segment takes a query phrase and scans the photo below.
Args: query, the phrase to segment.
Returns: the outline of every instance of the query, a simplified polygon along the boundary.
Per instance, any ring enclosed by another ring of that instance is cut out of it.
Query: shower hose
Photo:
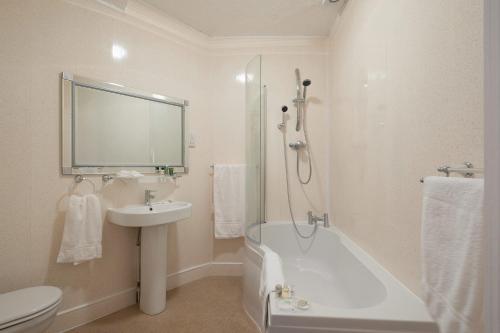
[[[316,221],[314,224],[314,228],[310,234],[306,235],[302,234],[299,229],[296,222],[292,207],[290,189],[289,181],[288,162],[287,152],[286,137],[286,130],[282,130],[283,143],[283,147],[285,167],[286,182],[287,194],[288,205],[290,214],[294,228],[297,234],[300,238],[307,239],[311,238],[315,235],[318,225]],[[300,175],[298,169],[298,151],[297,154],[297,172],[299,176],[299,181],[304,184],[300,178]],[[309,177],[305,185],[309,182],[311,178],[312,170],[310,169]],[[310,164],[310,154],[308,158]],[[305,127],[303,132],[306,133]],[[306,139],[307,141],[307,136],[305,133]],[[309,155],[309,149],[308,152]]]

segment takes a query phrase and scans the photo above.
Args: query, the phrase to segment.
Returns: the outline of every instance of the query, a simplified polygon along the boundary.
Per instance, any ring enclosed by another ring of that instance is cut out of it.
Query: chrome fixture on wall
[[[282,121],[277,126],[279,130],[282,130],[286,128],[285,117],[286,112],[288,111],[288,107],[285,105],[281,107],[282,115]]]
[[[303,141],[299,139],[294,142],[289,143],[289,147],[296,152],[296,171],[298,180],[302,185],[306,185],[311,181],[312,175],[312,161],[308,133],[306,123],[306,105],[307,89],[312,83],[309,78],[301,82],[300,71],[297,67],[295,70],[296,82],[296,96],[293,100],[297,113],[296,131],[299,132],[302,128],[304,137]],[[310,234],[306,235],[302,234],[297,226],[293,210],[290,189],[290,183],[288,165],[288,157],[286,139],[287,130],[286,121],[286,113],[289,108],[285,105],[281,108],[282,114],[282,121],[277,126],[282,133],[285,168],[287,197],[289,210],[293,225],[298,236],[305,239],[313,237],[317,231],[318,221],[322,221],[325,227],[329,226],[327,214],[322,217],[313,216],[311,211],[309,215],[309,224],[313,224],[314,228]],[[308,174],[307,179],[303,180],[300,171],[300,155],[303,151],[307,151],[308,169]]]
[[[473,178],[476,173],[484,173],[484,169],[480,168],[475,168],[473,164],[470,162],[465,162],[464,161],[463,166],[457,167],[453,167],[448,165],[442,166],[437,168],[437,171],[445,174],[446,177],[450,177],[450,173],[457,173],[461,174],[466,178]],[[424,179],[423,176],[420,180],[421,183],[424,183]]]
[[[306,147],[307,145],[306,143],[300,140],[298,140],[295,142],[289,143],[289,147],[293,150],[297,151],[301,149]]]
[[[304,110],[305,106],[307,87],[311,84],[311,80],[307,79],[301,82],[300,71],[297,67],[295,70],[296,80],[296,97],[293,101],[295,106],[297,110],[297,114],[296,131],[300,131],[300,130],[303,125]]]
[[[313,215],[312,211],[308,211],[308,224],[311,225],[316,224],[314,223],[322,222],[324,227],[327,228],[331,227],[330,226],[328,215],[328,213],[324,213],[322,217]]]
[[[317,221],[313,222],[314,226],[313,230],[310,234],[306,235],[302,234],[297,225],[295,217],[293,210],[290,189],[290,185],[288,165],[288,158],[286,140],[286,122],[285,115],[289,108],[286,105],[281,108],[282,112],[282,122],[278,124],[278,128],[282,133],[283,151],[284,155],[285,173],[286,183],[287,199],[290,216],[295,230],[297,235],[303,239],[307,239],[312,238],[315,234],[317,230],[318,225]],[[299,141],[303,144],[305,143]],[[294,144],[297,145],[297,143]]]
[[[84,176],[79,174],[80,175],[75,175],[74,180],[74,182],[75,186],[85,181],[92,185],[93,191],[93,193],[96,193],[96,186],[94,182],[90,179]]]
[[[307,87],[311,85],[311,81],[309,78],[301,82],[300,71],[297,67],[295,70],[296,80],[297,97],[293,101],[295,106],[297,110],[297,114],[296,131],[299,132],[301,128],[303,130],[305,142],[298,140],[297,142],[289,144],[290,148],[296,151],[297,155],[296,162],[296,170],[298,179],[301,184],[305,185],[309,183],[311,179],[312,175],[312,165],[308,134],[306,123],[306,107]],[[305,181],[302,179],[299,166],[299,155],[304,147],[307,153],[308,165],[308,175]]]

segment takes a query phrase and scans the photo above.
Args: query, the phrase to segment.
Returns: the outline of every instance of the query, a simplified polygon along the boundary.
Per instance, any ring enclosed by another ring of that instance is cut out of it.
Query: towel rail
[[[462,174],[465,178],[470,178],[474,177],[475,174],[480,173],[484,173],[484,170],[481,168],[475,168],[473,164],[470,162],[463,162],[464,166],[457,167],[447,166],[449,165],[442,166],[437,169],[437,171],[443,173],[448,177],[450,176],[450,173],[457,173]],[[421,183],[424,183],[424,179],[423,176],[420,180]]]
[[[94,182],[88,178],[81,175],[75,175],[74,180],[75,184],[79,184],[86,180],[88,182],[92,185],[93,189],[94,194],[96,191],[96,186]]]

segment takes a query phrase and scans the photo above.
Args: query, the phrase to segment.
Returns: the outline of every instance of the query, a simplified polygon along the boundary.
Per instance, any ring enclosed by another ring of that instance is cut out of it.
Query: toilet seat
[[[4,294],[0,294],[0,330],[25,322],[37,317],[41,316],[57,307],[60,303],[62,298],[62,292],[59,288],[48,286],[37,286],[39,287],[34,287],[22,289],[10,292]]]

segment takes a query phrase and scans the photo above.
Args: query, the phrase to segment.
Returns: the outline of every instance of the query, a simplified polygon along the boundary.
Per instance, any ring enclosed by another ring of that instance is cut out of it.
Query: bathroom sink
[[[132,205],[119,208],[112,208],[108,210],[109,221],[120,226],[131,227],[149,227],[172,223],[190,217],[191,215],[192,204],[187,202],[176,201],[155,203],[150,206],[146,205]]]
[[[173,223],[191,217],[192,204],[187,202],[172,201],[149,204],[125,206],[121,208],[112,208],[108,210],[108,217],[111,223],[126,227],[140,227],[140,294],[139,305],[141,310],[145,313],[151,315],[155,315],[160,313],[166,309],[167,257],[167,235],[168,231],[167,224]],[[147,199],[151,198],[151,191],[146,191]]]

